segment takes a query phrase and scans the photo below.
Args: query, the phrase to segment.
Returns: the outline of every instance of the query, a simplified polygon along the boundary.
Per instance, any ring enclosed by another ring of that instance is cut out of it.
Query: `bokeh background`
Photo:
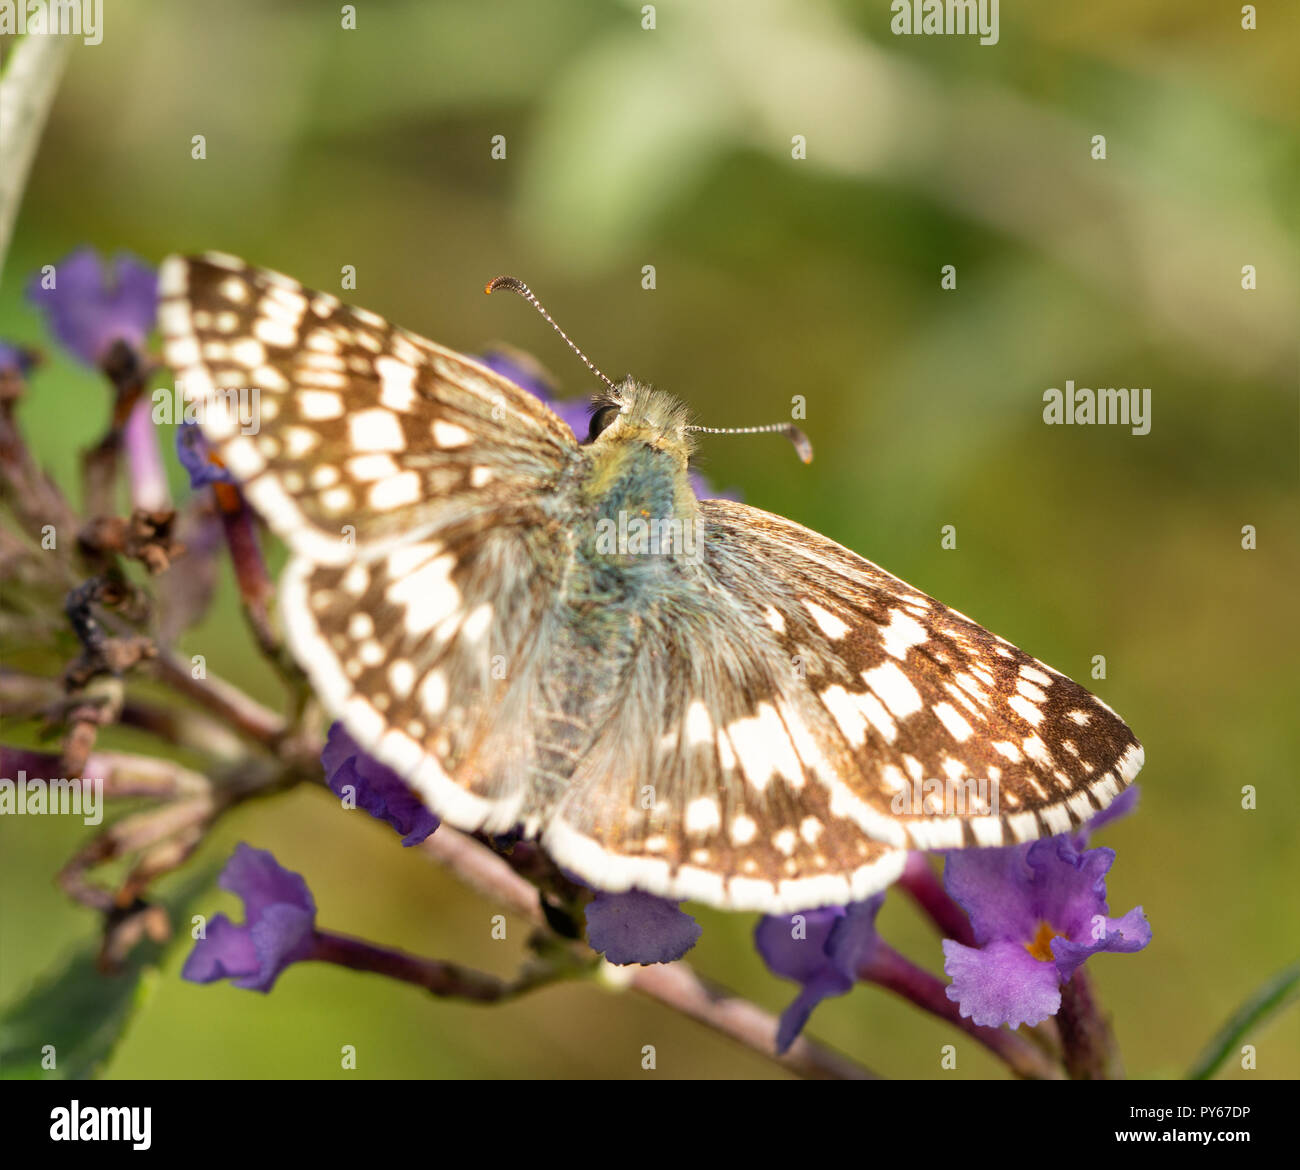
[[[357,266],[355,301],[464,352],[503,340],[539,355],[568,394],[587,395],[593,383],[526,305],[480,292],[499,271],[524,277],[599,365],[675,391],[710,425],[743,425],[783,418],[801,394],[818,458],[805,468],[777,438],[706,440],[701,466],[714,483],[832,536],[1099,691],[1146,743],[1141,809],[1101,837],[1119,852],[1110,883],[1112,912],[1144,904],[1155,940],[1139,957],[1102,956],[1090,965],[1134,1076],[1178,1076],[1235,1005],[1298,952],[1297,501],[1297,12],[1289,0],[1261,0],[1256,32],[1242,31],[1238,4],[1182,0],[1002,3],[997,46],[961,37],[894,37],[885,0],[667,0],[647,32],[639,5],[585,1],[360,2],[356,31],[343,31],[334,0],[109,4],[102,45],[75,49],[39,153],[0,292],[0,335],[51,349],[21,415],[41,459],[72,489],[78,451],[101,434],[108,400],[100,381],[55,352],[22,296],[28,274],[85,242],[155,260],[174,250],[224,249],[337,293],[341,266]],[[641,1045],[657,1046],[660,1076],[769,1077],[782,1070],[647,1001],[591,985],[565,985],[498,1009],[437,1002],[410,988],[317,965],[292,967],[269,996],[179,980],[184,945],[172,950],[107,1076],[638,1077]],[[302,791],[239,808],[206,844],[199,862],[221,864],[239,839],[267,848],[309,880],[327,927],[507,973],[522,952],[522,923],[504,945],[488,937],[494,911],[375,822],[342,813],[325,791]],[[87,831],[69,820],[0,822],[0,1000],[11,1001],[97,928],[50,880]],[[873,988],[822,1005],[810,1031],[891,1076],[935,1076],[950,1031]],[[752,948],[753,916],[697,911],[705,932],[690,961],[774,1010],[795,991],[766,972]],[[1085,386],[1150,386],[1152,431],[1043,425],[1042,392],[1070,378]],[[268,704],[282,699],[246,635],[228,579],[213,611],[182,645]],[[1300,1014],[1293,1009],[1254,1036],[1262,1076],[1300,1074]],[[906,953],[937,970],[939,941],[902,898],[888,899],[881,930]],[[960,1042],[959,1076],[1003,1075],[976,1045]],[[234,898],[210,889],[200,908],[239,914]],[[358,1072],[338,1072],[341,1043],[359,1046]],[[1257,787],[1259,811],[1242,811],[1242,786]],[[943,264],[956,265],[957,290],[940,289]],[[1241,289],[1244,264],[1258,266],[1258,289]],[[1106,135],[1106,161],[1090,157],[1092,135]],[[206,135],[207,159],[191,159],[192,135]],[[1096,654],[1106,655],[1107,679],[1089,681]],[[940,548],[941,526],[956,526],[957,548]],[[1241,548],[1245,524],[1257,527],[1258,549]],[[807,159],[792,159],[792,136],[806,136]],[[104,745],[141,743],[109,731]]]

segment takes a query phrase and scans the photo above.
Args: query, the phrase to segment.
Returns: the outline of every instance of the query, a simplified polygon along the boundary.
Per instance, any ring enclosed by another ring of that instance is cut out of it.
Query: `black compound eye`
[[[614,405],[606,405],[599,408],[593,415],[590,421],[589,433],[587,442],[591,442],[614,422],[621,412],[621,407]]]

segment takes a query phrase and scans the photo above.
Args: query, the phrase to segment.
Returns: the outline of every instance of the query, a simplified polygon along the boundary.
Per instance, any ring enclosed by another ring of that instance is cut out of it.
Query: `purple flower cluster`
[[[82,247],[55,264],[49,277],[38,273],[28,285],[28,300],[43,313],[52,332],[71,354],[87,365],[98,366],[118,339],[141,351],[154,325],[157,308],[157,275],[153,268],[127,253],[120,253],[106,266],[92,247]]]
[[[419,799],[394,771],[363,752],[341,724],[332,724],[321,759],[329,788],[341,799],[346,800],[387,824],[402,836],[402,844],[407,847],[420,843],[438,828],[440,821]]]
[[[588,944],[614,965],[669,963],[680,959],[695,945],[702,933],[702,927],[673,902],[638,890],[630,890],[620,893],[597,891],[585,910]]]
[[[1120,918],[1108,917],[1105,877],[1116,857],[1113,849],[1087,849],[1088,831],[1017,846],[956,851],[947,854],[943,883],[948,897],[969,917],[974,945],[944,939],[945,972],[952,980],[945,993],[963,1016],[984,1027],[1034,1025],[1056,1013],[1061,1003],[1060,989],[1089,957],[1102,952],[1133,953],[1149,945],[1151,930],[1140,905]],[[755,935],[758,952],[773,973],[801,984],[801,992],[781,1016],[777,1051],[785,1051],[805,1025],[813,1009],[826,997],[844,994],[857,982],[899,969],[875,931],[875,922],[884,894],[859,904],[811,911],[791,917],[769,916],[760,921]],[[1088,825],[1089,831],[1133,809],[1138,798],[1134,787]]]
[[[219,877],[220,887],[238,896],[244,902],[245,922],[240,926],[219,913],[208,922],[204,937],[198,940],[182,968],[183,979],[205,984],[229,977],[238,988],[268,992],[282,971],[291,963],[311,958],[315,949],[316,904],[302,876],[282,868],[271,853],[240,843]]]
[[[759,921],[755,931],[756,949],[772,973],[799,983],[801,990],[780,1018],[776,1047],[779,1054],[789,1049],[822,999],[846,994],[857,982],[858,972],[873,948],[880,945],[874,922],[886,896],[882,893],[856,904],[811,910],[789,916],[766,916]]]
[[[944,940],[945,970],[952,980],[947,995],[977,1024],[986,1026],[1036,1024],[1056,1013],[1061,1003],[1060,988],[1089,957],[1100,952],[1129,953],[1143,949],[1151,940],[1151,930],[1140,906],[1118,919],[1108,917],[1105,877],[1115,858],[1114,850],[1098,848],[1080,852],[1069,837],[1056,837],[1010,848],[974,850],[947,855],[944,878],[949,893],[969,915],[978,946],[972,947],[950,940]]]

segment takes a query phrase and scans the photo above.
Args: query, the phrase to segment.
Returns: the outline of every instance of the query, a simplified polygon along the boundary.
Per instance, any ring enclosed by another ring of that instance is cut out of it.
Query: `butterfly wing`
[[[1062,675],[850,551],[790,521],[738,503],[703,501],[703,586],[689,603],[683,590],[660,613],[650,614],[635,666],[625,672],[618,707],[603,718],[608,731],[587,753],[545,839],[556,857],[607,884],[636,884],[668,896],[696,897],[719,905],[780,911],[860,898],[897,877],[902,850],[1005,845],[1068,831],[1111,802],[1139,771],[1143,750],[1129,729],[1105,704]]]
[[[478,363],[325,294],[305,289],[289,278],[213,252],[202,258],[169,257],[161,266],[159,316],[166,356],[216,456],[240,479],[251,502],[292,550],[320,563],[342,564],[402,544],[416,535],[495,523],[517,503],[531,504],[552,492],[579,448],[570,429],[539,400]]]
[[[530,772],[518,764],[522,747],[508,729],[525,724],[527,688],[509,685],[526,673],[546,602],[558,588],[567,487],[583,455],[570,429],[535,397],[476,362],[286,278],[217,253],[196,259],[169,258],[160,269],[160,318],[165,352],[216,456],[238,477],[249,499],[294,554],[281,579],[281,612],[290,645],[331,715],[342,719],[359,744],[415,784],[443,818],[460,827],[506,829],[517,821]]]

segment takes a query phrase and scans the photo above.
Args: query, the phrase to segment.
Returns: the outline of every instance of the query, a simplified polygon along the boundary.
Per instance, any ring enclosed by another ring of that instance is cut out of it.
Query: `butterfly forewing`
[[[295,553],[281,580],[282,619],[292,648],[328,709],[344,721],[360,743],[415,784],[445,819],[466,828],[512,826],[530,770],[518,763],[527,747],[509,729],[527,724],[527,712],[508,713],[527,691],[508,682],[526,677],[543,603],[557,588],[555,552],[567,474],[579,449],[571,431],[539,400],[480,364],[388,324],[382,318],[225,255],[170,259],[162,265],[160,318],[166,354],[217,458],[237,475],[258,510]]]
[[[577,447],[571,431],[540,401],[480,364],[390,324],[377,315],[343,305],[334,296],[305,289],[286,276],[250,267],[231,257],[213,254],[201,259],[169,258],[161,270],[160,320],[167,358],[217,457],[242,481],[250,499],[291,548],[322,562],[341,563],[351,559],[357,546],[398,544],[411,533],[487,521],[500,509],[545,502]]]

